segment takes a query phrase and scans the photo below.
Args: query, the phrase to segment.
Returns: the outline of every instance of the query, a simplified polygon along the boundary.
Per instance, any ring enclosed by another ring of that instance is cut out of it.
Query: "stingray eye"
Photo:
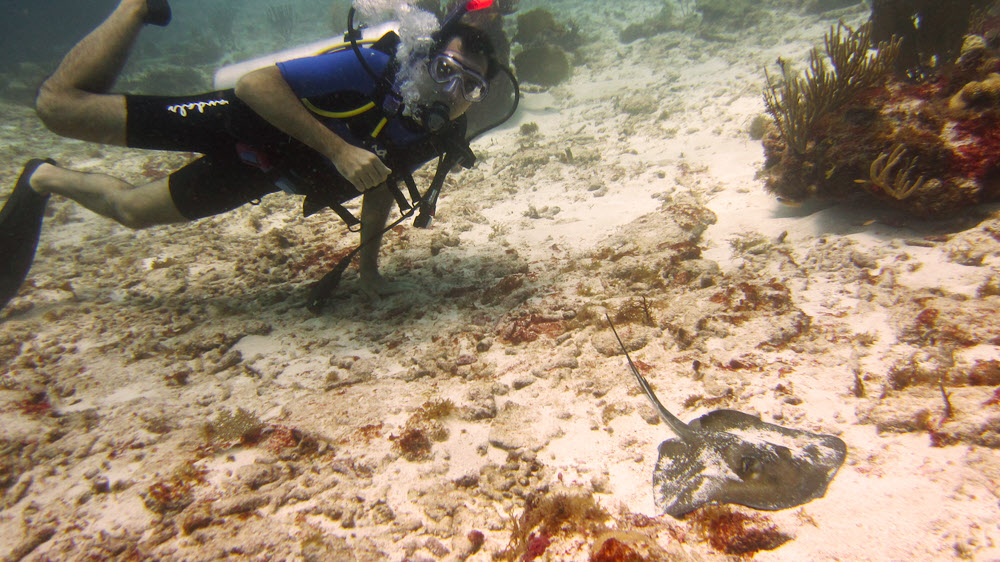
[[[761,463],[755,458],[750,456],[741,458],[740,475],[742,479],[755,478],[760,474],[760,467]]]

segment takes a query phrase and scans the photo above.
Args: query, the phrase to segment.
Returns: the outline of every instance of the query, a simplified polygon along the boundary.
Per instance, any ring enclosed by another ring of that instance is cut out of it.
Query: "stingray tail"
[[[667,410],[658,399],[647,381],[642,375],[632,360],[610,318],[606,315],[607,320],[628,362],[630,368],[638,383],[660,416],[681,439],[685,440],[694,433],[686,424]]]

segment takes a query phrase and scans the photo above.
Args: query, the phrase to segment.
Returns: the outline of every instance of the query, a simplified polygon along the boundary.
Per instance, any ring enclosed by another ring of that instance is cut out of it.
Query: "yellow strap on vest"
[[[309,110],[316,114],[324,117],[342,119],[353,117],[359,115],[368,111],[375,107],[375,102],[370,102],[358,108],[344,112],[335,112],[324,110],[314,105],[307,98],[302,98],[301,101]],[[325,54],[350,47],[351,43],[342,43],[325,49],[317,54]],[[383,117],[380,122],[371,134],[371,138],[376,138],[381,132],[387,123],[387,119]],[[374,44],[379,40],[370,40],[358,41],[359,45]]]
[[[321,109],[317,107],[306,98],[302,98],[301,101],[309,110],[321,116],[340,119],[353,117],[361,114],[375,107],[375,102],[370,102],[356,109],[344,112],[334,112]]]

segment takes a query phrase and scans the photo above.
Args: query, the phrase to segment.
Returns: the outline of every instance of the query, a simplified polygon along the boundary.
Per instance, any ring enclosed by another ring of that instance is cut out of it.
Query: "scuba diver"
[[[378,253],[384,232],[417,212],[416,226],[427,226],[448,170],[475,163],[469,141],[512,116],[519,97],[516,79],[499,59],[489,34],[462,19],[469,13],[490,10],[493,0],[469,0],[458,5],[435,32],[402,55],[400,36],[394,30],[369,41],[354,25],[354,7],[348,17],[348,32],[340,49],[268,65],[241,75],[233,88],[186,96],[152,96],[109,93],[143,24],[166,26],[172,17],[167,0],[122,0],[108,18],[70,50],[53,74],[40,87],[36,101],[37,115],[50,130],[65,137],[134,148],[194,152],[203,155],[166,177],[138,187],[108,175],[68,170],[50,160],[32,159],[25,166],[0,215],[0,310],[16,295],[32,264],[48,196],[56,193],[132,229],[191,221],[225,212],[279,190],[305,196],[303,212],[307,215],[329,207],[362,235],[358,248],[360,289],[373,298],[406,290],[409,284],[388,282],[378,271]],[[350,261],[346,259],[314,288],[310,308],[320,308]],[[436,157],[439,164],[431,186],[421,195],[413,181],[412,172]],[[360,224],[341,204],[363,193]],[[386,228],[394,201],[404,216]],[[410,202],[397,185],[406,186]]]

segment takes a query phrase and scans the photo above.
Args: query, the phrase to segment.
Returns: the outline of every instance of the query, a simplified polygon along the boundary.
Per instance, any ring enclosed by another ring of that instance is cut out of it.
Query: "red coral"
[[[516,344],[536,341],[542,335],[551,338],[558,336],[566,331],[566,322],[562,320],[557,320],[534,314],[526,314],[513,319],[506,327],[502,329],[500,335],[507,343]]]
[[[301,440],[301,435],[294,429],[279,425],[274,427],[267,440],[264,444],[265,448],[275,453],[278,453],[287,448],[293,448],[297,446]]]
[[[551,537],[544,533],[537,535],[535,533],[531,533],[528,539],[527,550],[522,558],[523,562],[530,562],[542,555],[551,544]]]
[[[935,326],[939,313],[938,309],[928,308],[919,313],[916,318],[916,327],[923,330],[930,329]]]
[[[590,562],[641,562],[645,559],[627,545],[616,539],[611,538],[603,542],[598,552],[592,555]]]
[[[430,438],[422,431],[418,429],[407,429],[398,437],[393,437],[395,448],[403,457],[412,462],[421,461],[430,458],[432,444]]]
[[[894,88],[892,99],[896,101],[905,101],[913,98],[928,101],[939,98],[947,85],[947,79],[943,77],[934,82],[912,83],[906,83],[900,84],[898,88]]]
[[[383,422],[376,424],[369,424],[358,428],[357,432],[360,439],[364,440],[365,443],[370,443],[373,439],[380,438],[382,435]]]
[[[24,414],[33,415],[44,415],[50,412],[52,408],[48,400],[44,398],[38,401],[35,401],[28,399],[17,402],[17,405]]]
[[[207,469],[197,467],[192,463],[186,463],[177,468],[170,477],[153,483],[143,495],[143,501],[147,508],[157,513],[163,514],[180,512],[194,501],[194,487],[206,482]]]
[[[790,290],[786,286],[773,279],[769,283],[757,285],[745,282],[729,286],[709,298],[711,301],[725,306],[727,312],[774,311],[783,311],[789,308],[791,304]]]
[[[733,510],[726,506],[709,506],[700,509],[687,516],[692,525],[699,533],[715,550],[731,555],[742,556],[751,555],[761,550],[773,550],[789,541],[792,537],[780,531],[767,516],[759,515],[749,515]]]
[[[959,144],[955,149],[951,163],[955,174],[979,181],[997,172],[1000,167],[1000,113],[992,112],[977,114],[969,118],[961,120],[955,123],[955,130]]]

